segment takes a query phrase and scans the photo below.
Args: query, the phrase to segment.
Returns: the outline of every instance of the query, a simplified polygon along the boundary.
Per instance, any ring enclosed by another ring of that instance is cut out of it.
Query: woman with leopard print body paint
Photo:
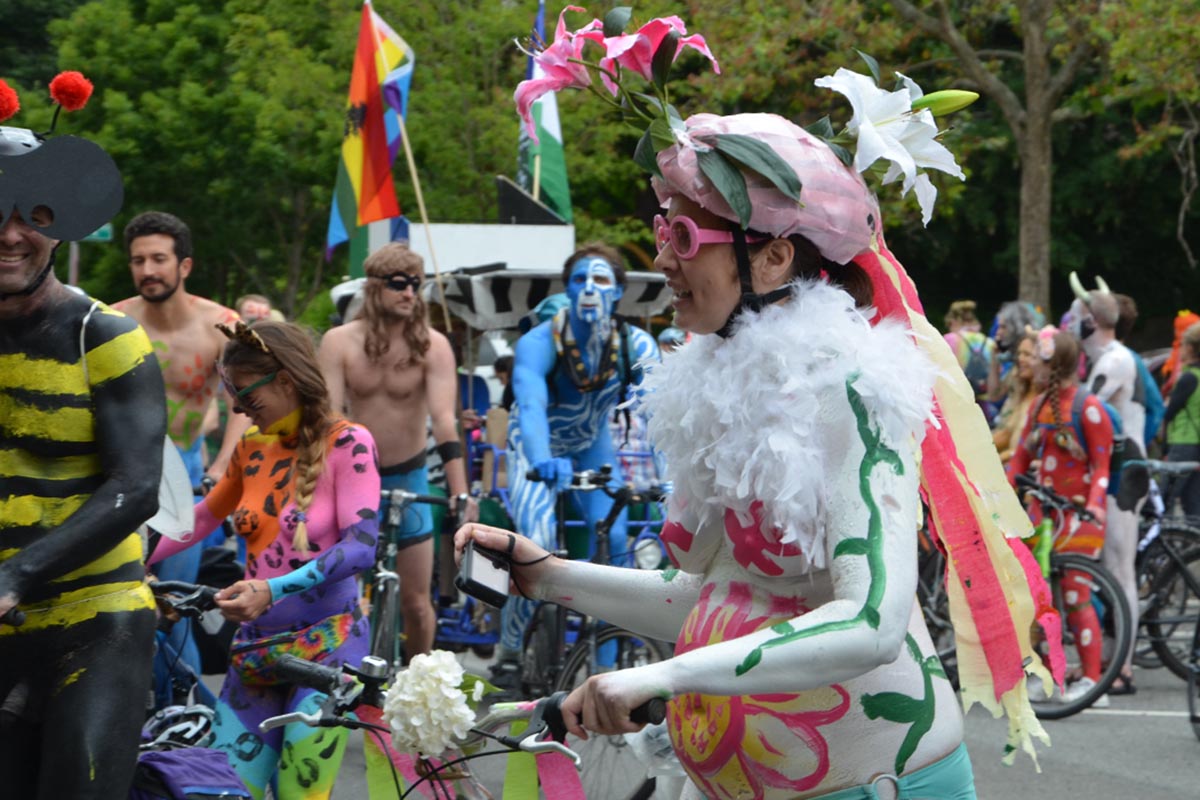
[[[269,716],[316,709],[324,695],[280,681],[274,674],[273,662],[285,652],[333,666],[348,662],[357,664],[368,649],[368,625],[360,610],[356,574],[373,564],[378,528],[376,513],[380,488],[375,442],[367,430],[334,415],[308,332],[292,324],[261,320],[250,327],[239,321],[234,329],[221,328],[230,338],[219,365],[223,381],[237,408],[255,422],[240,442],[224,477],[196,507],[196,530],[190,543],[163,542],[151,558],[152,564],[202,539],[230,514],[248,549],[245,577],[216,596],[224,617],[242,623],[231,648],[231,663],[218,701],[217,743],[257,799],[273,776],[277,774],[279,799],[328,797],[345,749],[346,731],[291,725],[262,734],[257,725]]]

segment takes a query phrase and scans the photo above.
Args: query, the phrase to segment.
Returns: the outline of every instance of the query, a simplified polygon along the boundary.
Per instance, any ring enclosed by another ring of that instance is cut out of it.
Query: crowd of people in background
[[[1026,473],[1078,504],[1064,524],[1074,533],[1055,542],[1055,547],[1101,559],[1125,592],[1136,624],[1137,596],[1134,574],[1138,532],[1138,515],[1149,486],[1143,459],[1157,455],[1173,461],[1200,460],[1200,317],[1183,309],[1175,320],[1174,341],[1168,356],[1158,355],[1151,364],[1126,344],[1139,314],[1133,297],[1111,291],[1102,278],[1095,289],[1086,291],[1073,273],[1074,301],[1057,326],[1047,324],[1043,310],[1026,302],[1003,303],[986,335],[970,299],[952,302],[944,321],[946,338],[992,429],[994,444],[1015,486],[1016,475]],[[1098,635],[1080,637],[1083,671],[1059,698],[1070,699],[1091,689],[1100,667],[1098,624],[1094,612],[1080,600],[1067,624]],[[1167,503],[1176,513],[1200,514],[1200,481],[1191,476],[1173,486]],[[1130,653],[1109,694],[1135,693]],[[1032,503],[1031,516],[1039,518],[1042,511]],[[1079,585],[1080,597],[1086,597],[1087,587]]]

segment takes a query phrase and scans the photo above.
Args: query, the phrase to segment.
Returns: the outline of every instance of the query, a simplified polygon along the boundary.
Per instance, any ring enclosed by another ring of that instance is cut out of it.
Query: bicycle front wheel
[[[399,589],[397,584],[391,581],[382,581],[375,586],[371,596],[370,631],[370,654],[386,660],[392,671],[399,669],[401,660],[401,647],[399,601]]]
[[[1091,690],[1068,702],[1062,699],[1034,703],[1035,715],[1041,719],[1057,719],[1067,717],[1085,710],[1106,693],[1120,671],[1133,633],[1131,614],[1123,592],[1112,575],[1097,562],[1079,555],[1067,554],[1054,554],[1051,559],[1051,582],[1056,607],[1063,621],[1063,645],[1068,673],[1083,670],[1075,642],[1077,634],[1069,630],[1062,582],[1066,573],[1072,571],[1082,573],[1091,593],[1091,603],[1097,610],[1103,638],[1103,666],[1099,679]]]
[[[647,800],[654,796],[655,779],[647,776],[647,769],[626,743],[623,735],[607,736],[591,735],[587,741],[573,741],[571,747],[581,756],[583,769],[581,776],[586,796],[616,800]],[[616,658],[612,669],[624,669],[658,662],[670,657],[668,645],[621,629],[606,626],[597,633],[595,639],[597,652],[605,646],[616,651]],[[582,634],[569,653],[555,688],[560,691],[569,691],[603,669],[593,662],[588,637]]]
[[[1173,561],[1160,571],[1151,592],[1152,604],[1145,612],[1145,626],[1152,646],[1164,665],[1183,680],[1189,679],[1192,633],[1200,617],[1200,597],[1192,589],[1192,585],[1200,586],[1200,547],[1194,547],[1180,554],[1183,563]]]

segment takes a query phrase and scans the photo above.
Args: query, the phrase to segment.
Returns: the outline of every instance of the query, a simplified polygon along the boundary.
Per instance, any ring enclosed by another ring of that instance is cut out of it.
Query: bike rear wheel
[[[654,796],[656,780],[647,776],[645,766],[632,751],[622,735],[610,736],[591,735],[587,741],[574,741],[572,747],[582,758],[583,770],[581,776],[586,796],[616,800],[646,800]],[[615,671],[658,662],[670,657],[669,645],[610,626],[604,626],[595,636],[597,651],[605,644],[616,649]],[[582,634],[569,652],[555,689],[568,692],[601,670],[593,661],[588,638]]]
[[[1180,554],[1183,564],[1173,561],[1161,570],[1151,591],[1152,605],[1145,612],[1145,626],[1152,647],[1165,667],[1184,680],[1189,679],[1193,630],[1200,619],[1200,597],[1193,591],[1182,571],[1186,569],[1195,583],[1200,586],[1200,547],[1194,547]]]
[[[1082,668],[1076,644],[1076,634],[1068,628],[1062,581],[1067,570],[1083,573],[1091,591],[1091,601],[1100,619],[1103,641],[1103,666],[1099,679],[1091,690],[1069,702],[1059,699],[1033,703],[1036,716],[1041,719],[1059,719],[1079,713],[1089,707],[1105,694],[1119,673],[1133,633],[1131,615],[1123,592],[1111,574],[1098,563],[1083,556],[1070,554],[1054,554],[1051,558],[1051,572],[1050,579],[1056,608],[1063,621],[1063,645],[1068,673]]]

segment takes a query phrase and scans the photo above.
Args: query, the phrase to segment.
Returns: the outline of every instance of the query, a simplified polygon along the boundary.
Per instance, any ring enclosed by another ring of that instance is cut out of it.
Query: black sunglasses
[[[387,288],[394,291],[401,292],[411,288],[415,291],[420,288],[422,281],[422,276],[405,273],[396,273],[382,278]]]

